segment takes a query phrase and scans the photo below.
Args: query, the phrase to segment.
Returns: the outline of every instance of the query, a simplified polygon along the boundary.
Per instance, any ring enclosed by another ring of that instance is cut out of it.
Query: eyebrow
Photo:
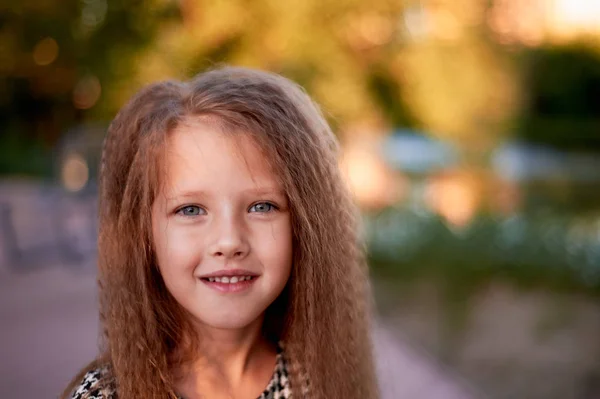
[[[250,188],[242,191],[243,194],[248,194],[260,196],[263,195],[274,195],[279,196],[285,198],[287,197],[285,193],[282,189],[275,187],[260,187],[256,188]],[[166,200],[169,202],[176,201],[187,198],[210,197],[210,194],[205,191],[201,190],[192,190],[188,191],[185,191],[171,195],[166,196]]]
[[[285,196],[285,194],[283,190],[279,188],[275,187],[257,187],[259,188],[254,188],[243,190],[243,193],[245,193],[257,195],[267,195],[269,194],[274,195]]]
[[[189,191],[184,191],[180,192],[172,193],[171,194],[166,196],[167,201],[174,201],[183,198],[190,198],[205,197],[209,195],[205,191],[199,190],[191,190]]]

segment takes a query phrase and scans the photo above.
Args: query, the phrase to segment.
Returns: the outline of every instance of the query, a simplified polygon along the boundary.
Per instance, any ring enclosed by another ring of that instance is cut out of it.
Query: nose
[[[242,259],[246,257],[249,251],[249,245],[245,236],[243,224],[235,219],[233,216],[229,215],[214,220],[214,230],[209,234],[213,235],[213,240],[209,248],[210,255],[214,257],[218,257],[226,259]]]

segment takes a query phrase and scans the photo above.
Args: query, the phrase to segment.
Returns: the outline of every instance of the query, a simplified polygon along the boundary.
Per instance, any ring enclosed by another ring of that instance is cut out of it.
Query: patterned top
[[[90,371],[85,374],[81,382],[76,386],[71,397],[73,399],[117,399],[115,383],[110,380],[110,370],[109,366],[104,366]],[[288,376],[287,364],[281,352],[278,352],[276,358],[276,364],[273,375],[265,390],[257,399],[288,399],[292,397],[292,393],[290,383]],[[100,381],[106,381],[107,379],[112,382],[104,383]],[[179,399],[184,399],[180,396]]]

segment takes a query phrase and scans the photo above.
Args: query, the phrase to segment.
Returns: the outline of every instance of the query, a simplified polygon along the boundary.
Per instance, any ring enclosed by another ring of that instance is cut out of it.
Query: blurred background
[[[341,164],[362,211],[379,321],[391,350],[386,350],[387,372],[413,391],[384,392],[389,398],[600,398],[600,14],[600,0],[259,0],[252,2],[241,0],[4,0],[0,12],[0,397],[56,397],[75,372],[95,355],[97,323],[95,296],[96,184],[100,147],[109,121],[133,93],[150,82],[171,78],[186,79],[221,62],[276,71],[300,83],[320,104],[344,147]]]

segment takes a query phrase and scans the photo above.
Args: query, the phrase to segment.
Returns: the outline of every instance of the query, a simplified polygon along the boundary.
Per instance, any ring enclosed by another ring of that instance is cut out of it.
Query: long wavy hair
[[[100,175],[99,247],[98,274],[102,338],[100,356],[81,371],[65,391],[66,397],[84,373],[101,365],[109,365],[120,398],[174,398],[173,357],[184,337],[194,337],[188,316],[167,290],[157,267],[151,230],[151,206],[161,187],[161,172],[167,136],[184,120],[206,117],[218,122],[224,129],[251,135],[266,154],[287,194],[291,208],[293,236],[293,263],[291,275],[283,294],[268,308],[265,320],[271,337],[283,343],[295,398],[303,397],[303,388],[308,384],[308,396],[314,398],[376,398],[377,392],[370,336],[371,297],[362,245],[357,236],[357,212],[338,169],[338,143],[318,107],[298,85],[279,75],[245,68],[225,67],[203,73],[188,82],[170,81],[153,84],[140,91],[118,114],[110,126],[104,145]]]

